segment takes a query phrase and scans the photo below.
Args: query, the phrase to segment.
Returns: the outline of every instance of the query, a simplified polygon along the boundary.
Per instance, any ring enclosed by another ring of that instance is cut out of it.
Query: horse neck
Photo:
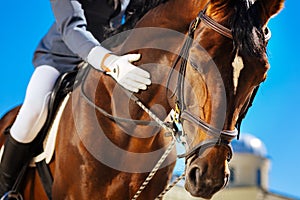
[[[171,53],[171,54],[160,50],[163,49],[178,54],[185,38],[183,34],[187,33],[190,23],[196,18],[200,11],[204,8],[208,1],[206,0],[201,1],[197,0],[170,0],[163,4],[162,4],[151,10],[138,22],[135,28],[142,28],[149,27],[162,28],[179,32],[179,34],[175,36],[170,32],[166,31],[166,33],[162,34],[163,30],[149,30],[149,32],[158,32],[150,34],[148,32],[137,34],[133,32],[126,40],[123,44],[120,52],[126,52],[137,44],[141,43],[148,48],[148,47],[153,45],[153,43],[163,43],[164,46],[159,50],[135,48],[138,49],[142,49],[137,52],[142,54],[142,60],[137,64],[152,63],[157,63],[162,66],[172,66],[177,56]],[[146,70],[150,72],[152,76],[151,78],[154,83],[166,84],[168,74],[171,69],[161,68],[153,68],[145,67]],[[146,92],[157,96],[157,94],[162,95],[160,99],[167,99],[166,92],[158,93],[161,90],[156,87],[150,87]],[[173,38],[168,38],[171,34]],[[157,40],[159,37],[164,39]],[[165,88],[168,85],[164,85]],[[160,44],[155,45],[160,46]]]
[[[184,35],[181,33],[186,33],[192,20],[198,15],[199,11],[203,9],[206,4],[206,1],[191,0],[190,1],[182,0],[170,0],[149,11],[137,24],[135,28],[145,28],[133,30],[128,36],[125,41],[117,51],[121,54],[132,52],[141,53],[142,59],[136,64],[150,72],[151,76],[152,84],[147,91],[143,91],[136,96],[149,108],[150,108],[162,119],[166,116],[173,106],[174,101],[171,99],[171,105],[166,91],[168,75],[180,49],[183,45]],[[140,112],[141,109],[134,105],[131,109],[131,117],[137,119],[148,119],[145,115]],[[168,34],[170,30],[177,33],[181,36],[174,36],[173,33]],[[166,34],[162,33],[162,31],[167,30]],[[164,44],[162,48],[160,48],[160,44]],[[132,51],[132,49],[140,49],[136,51]],[[155,63],[155,65],[151,67],[151,63]],[[166,47],[169,52],[164,51]]]
[[[169,3],[169,9],[166,10],[169,11],[167,12],[177,17],[173,20],[176,21],[187,23],[189,24],[192,20],[196,18],[199,13],[199,11],[203,9],[207,3],[209,1],[205,0],[200,1],[198,0],[188,0],[190,1],[184,0],[170,0]]]
[[[192,20],[196,18],[200,10],[204,8],[208,1],[206,0],[201,1],[197,0],[170,0],[165,3],[161,4],[155,8],[151,10],[138,22],[136,27],[161,27],[179,31],[182,32],[188,32],[188,26]]]

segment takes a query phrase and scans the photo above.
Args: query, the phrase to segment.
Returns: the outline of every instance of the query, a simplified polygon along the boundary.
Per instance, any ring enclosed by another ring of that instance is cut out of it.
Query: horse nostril
[[[190,183],[195,186],[199,184],[200,182],[201,172],[200,168],[196,167],[193,167],[189,172],[188,176],[189,176]]]
[[[225,178],[228,179],[229,179],[230,175],[230,173],[225,173]]]
[[[228,184],[230,177],[230,173],[225,173],[224,182],[223,186],[222,187],[222,188],[226,187],[227,183]]]

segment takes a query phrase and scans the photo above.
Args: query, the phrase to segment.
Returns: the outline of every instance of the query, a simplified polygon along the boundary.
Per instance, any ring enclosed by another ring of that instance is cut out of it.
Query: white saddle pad
[[[43,152],[39,155],[33,158],[30,164],[30,167],[35,167],[35,163],[39,162],[45,159],[46,163],[49,164],[54,154],[56,139],[59,123],[63,112],[67,102],[70,96],[70,94],[68,94],[64,99],[61,104],[55,117],[54,121],[49,129],[43,145],[44,147],[44,152]]]

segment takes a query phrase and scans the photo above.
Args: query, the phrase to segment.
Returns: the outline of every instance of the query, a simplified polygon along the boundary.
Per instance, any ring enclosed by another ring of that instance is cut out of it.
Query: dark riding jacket
[[[82,60],[86,60],[89,53],[95,46],[101,46],[100,42],[104,39],[103,37],[104,29],[111,26],[114,23],[120,23],[120,19],[130,0],[50,0],[55,19],[54,23],[50,29],[40,42],[34,54],[33,63],[35,67],[43,65],[49,65],[54,67],[61,72],[65,72],[74,69]]]

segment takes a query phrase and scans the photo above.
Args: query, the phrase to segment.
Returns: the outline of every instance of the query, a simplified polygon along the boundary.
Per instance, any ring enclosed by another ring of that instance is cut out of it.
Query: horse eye
[[[269,34],[269,29],[267,28],[264,29],[264,34],[267,35]]]
[[[264,33],[266,43],[270,40],[271,36],[271,32],[269,28],[267,27],[265,27],[263,31]]]
[[[226,158],[228,162],[230,161],[232,157],[231,153],[228,152],[227,154],[227,158]]]

